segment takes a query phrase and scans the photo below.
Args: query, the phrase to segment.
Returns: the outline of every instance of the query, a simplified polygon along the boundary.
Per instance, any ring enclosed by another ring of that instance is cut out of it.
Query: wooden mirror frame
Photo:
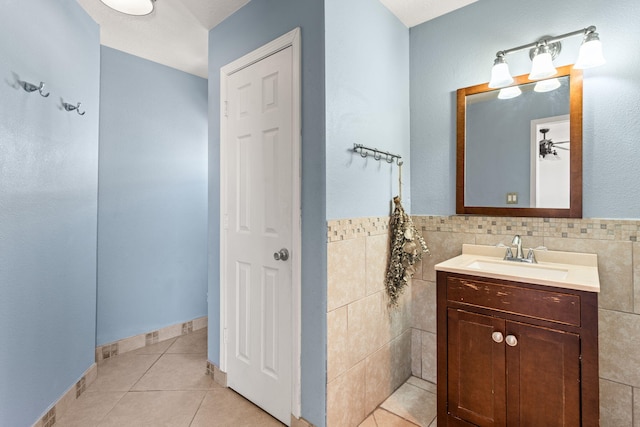
[[[583,104],[582,85],[583,79],[581,70],[577,70],[569,65],[558,68],[558,73],[555,77],[569,76],[570,138],[570,204],[568,209],[554,208],[523,208],[476,206],[465,206],[465,146],[466,124],[466,96],[484,92],[498,90],[489,88],[487,83],[460,89],[457,92],[457,144],[456,175],[456,213],[467,215],[566,218],[582,218],[582,110]],[[528,79],[528,75],[522,75],[514,78],[513,86],[536,82]]]

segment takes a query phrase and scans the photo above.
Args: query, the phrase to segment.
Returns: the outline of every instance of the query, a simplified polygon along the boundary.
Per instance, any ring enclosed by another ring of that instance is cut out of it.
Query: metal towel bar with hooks
[[[376,148],[372,148],[359,144],[354,144],[353,151],[360,154],[364,158],[368,157],[369,154],[372,153],[375,160],[380,161],[384,158],[387,163],[393,163],[395,159],[395,161],[398,166],[402,166],[403,162],[399,159],[403,158],[399,155],[395,154],[385,151],[379,150]]]

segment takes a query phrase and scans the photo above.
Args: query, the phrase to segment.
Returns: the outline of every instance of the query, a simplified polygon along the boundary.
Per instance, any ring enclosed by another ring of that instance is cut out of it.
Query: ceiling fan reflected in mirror
[[[548,128],[543,128],[539,130],[543,135],[543,139],[539,141],[539,156],[542,160],[548,155],[552,155],[551,159],[552,158],[559,158],[558,154],[556,149],[560,149],[564,150],[569,151],[569,148],[558,146],[560,144],[566,144],[571,141],[564,141],[554,142],[549,138],[545,135],[551,130]]]

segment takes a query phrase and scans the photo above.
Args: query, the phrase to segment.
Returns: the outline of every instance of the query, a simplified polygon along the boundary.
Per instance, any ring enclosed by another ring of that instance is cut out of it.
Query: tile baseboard
[[[132,351],[162,341],[191,333],[207,327],[208,319],[207,315],[188,321],[175,324],[153,331],[140,334],[96,347],[95,356],[96,364],[113,356],[114,356]]]
[[[207,373],[214,381],[214,382],[223,387],[227,387],[227,376],[226,372],[221,371],[219,367],[215,364],[213,362],[207,361]]]
[[[33,425],[33,427],[51,427],[55,425],[57,417],[58,419],[66,413],[73,402],[83,394],[86,388],[90,386],[97,378],[97,364],[93,363],[84,373],[81,378],[64,393]]]

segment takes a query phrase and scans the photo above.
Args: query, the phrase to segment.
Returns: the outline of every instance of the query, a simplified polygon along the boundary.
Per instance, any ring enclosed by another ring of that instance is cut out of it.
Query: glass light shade
[[[491,72],[491,77],[490,81],[488,85],[489,88],[498,88],[502,87],[507,86],[513,82],[513,78],[510,73],[508,65],[502,56],[498,56],[494,62]]]
[[[557,78],[553,78],[553,79],[542,80],[537,82],[534,87],[534,91],[539,93],[548,92],[552,91],[560,87],[561,85],[558,79]]]
[[[503,88],[499,91],[498,98],[501,99],[509,99],[514,98],[522,94],[522,93],[521,89],[517,86],[512,86],[510,87]]]
[[[557,70],[553,64],[552,57],[548,49],[546,46],[542,46],[539,51],[534,57],[533,59],[531,71],[528,77],[531,80],[537,80],[546,78],[557,74]]]
[[[597,33],[591,33],[586,36],[580,48],[578,59],[573,68],[582,69],[590,68],[602,65],[606,62],[603,56],[602,50],[602,46]]]
[[[153,12],[154,8],[153,4],[154,0],[101,0],[105,5],[119,12],[124,13],[129,15],[140,16],[147,15]]]

